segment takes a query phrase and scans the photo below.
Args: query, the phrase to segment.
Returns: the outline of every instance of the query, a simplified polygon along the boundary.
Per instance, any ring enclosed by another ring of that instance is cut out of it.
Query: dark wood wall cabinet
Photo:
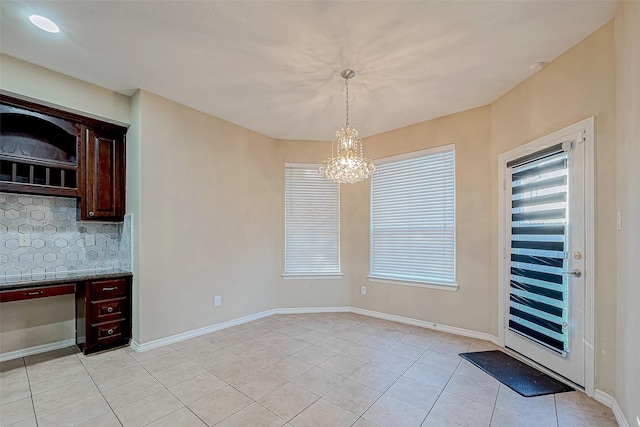
[[[124,178],[125,172],[124,155],[124,134],[108,130],[84,127],[85,142],[86,186],[85,197],[81,198],[81,219],[117,220],[122,218],[124,214],[125,183]]]
[[[0,191],[78,198],[81,220],[122,221],[124,215],[125,185],[125,137],[127,129],[123,127],[67,112],[6,96],[0,96]]]
[[[92,353],[119,346],[128,345],[131,337],[131,278],[123,278],[88,281],[83,288],[76,291],[76,341],[81,350],[86,354]]]

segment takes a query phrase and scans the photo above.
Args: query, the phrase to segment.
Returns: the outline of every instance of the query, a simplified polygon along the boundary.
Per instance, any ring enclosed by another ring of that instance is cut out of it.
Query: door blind
[[[313,165],[295,165],[287,164],[285,172],[285,275],[329,275],[340,274],[340,191],[339,184],[327,179],[318,173],[318,167]]]
[[[568,351],[568,294],[568,278],[561,273],[567,270],[567,230],[568,159],[566,153],[561,152],[511,168],[511,260],[509,326],[511,330],[563,354]]]
[[[379,164],[377,173],[372,177],[371,190],[371,277],[437,284],[455,284],[455,150],[451,148],[411,159]]]

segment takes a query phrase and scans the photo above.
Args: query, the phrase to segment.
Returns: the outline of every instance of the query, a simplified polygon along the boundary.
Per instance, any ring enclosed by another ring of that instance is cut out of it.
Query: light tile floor
[[[126,348],[86,357],[69,348],[0,363],[0,426],[28,427],[75,426],[108,427],[116,426],[193,427],[214,426],[329,426],[392,426],[487,426],[526,427],[617,426],[612,411],[580,392],[523,398],[459,357],[460,352],[497,348],[487,342],[349,313],[276,315],[142,353]]]

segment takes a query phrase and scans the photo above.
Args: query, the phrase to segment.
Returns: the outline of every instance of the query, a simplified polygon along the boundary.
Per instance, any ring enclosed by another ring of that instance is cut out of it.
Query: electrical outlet
[[[95,244],[95,235],[91,234],[86,234],[85,237],[85,245],[88,246],[94,246]]]
[[[215,296],[214,301],[214,306],[217,307],[221,306],[221,296]]]
[[[622,214],[619,210],[617,213],[617,230],[620,231],[622,230]]]
[[[26,247],[31,245],[30,235],[28,234],[19,234],[19,246],[22,247]]]
[[[367,291],[366,286],[361,286],[361,295],[366,295],[367,293]]]

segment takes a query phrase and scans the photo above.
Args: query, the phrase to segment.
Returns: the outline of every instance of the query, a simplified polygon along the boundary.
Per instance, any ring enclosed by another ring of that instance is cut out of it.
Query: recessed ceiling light
[[[544,62],[540,61],[542,62],[537,62],[533,64],[529,67],[530,71],[536,72],[539,71],[544,68],[547,64],[547,62]]]
[[[42,16],[36,15],[30,15],[29,19],[33,25],[44,31],[51,33],[59,33],[60,29],[54,22],[47,18]]]

